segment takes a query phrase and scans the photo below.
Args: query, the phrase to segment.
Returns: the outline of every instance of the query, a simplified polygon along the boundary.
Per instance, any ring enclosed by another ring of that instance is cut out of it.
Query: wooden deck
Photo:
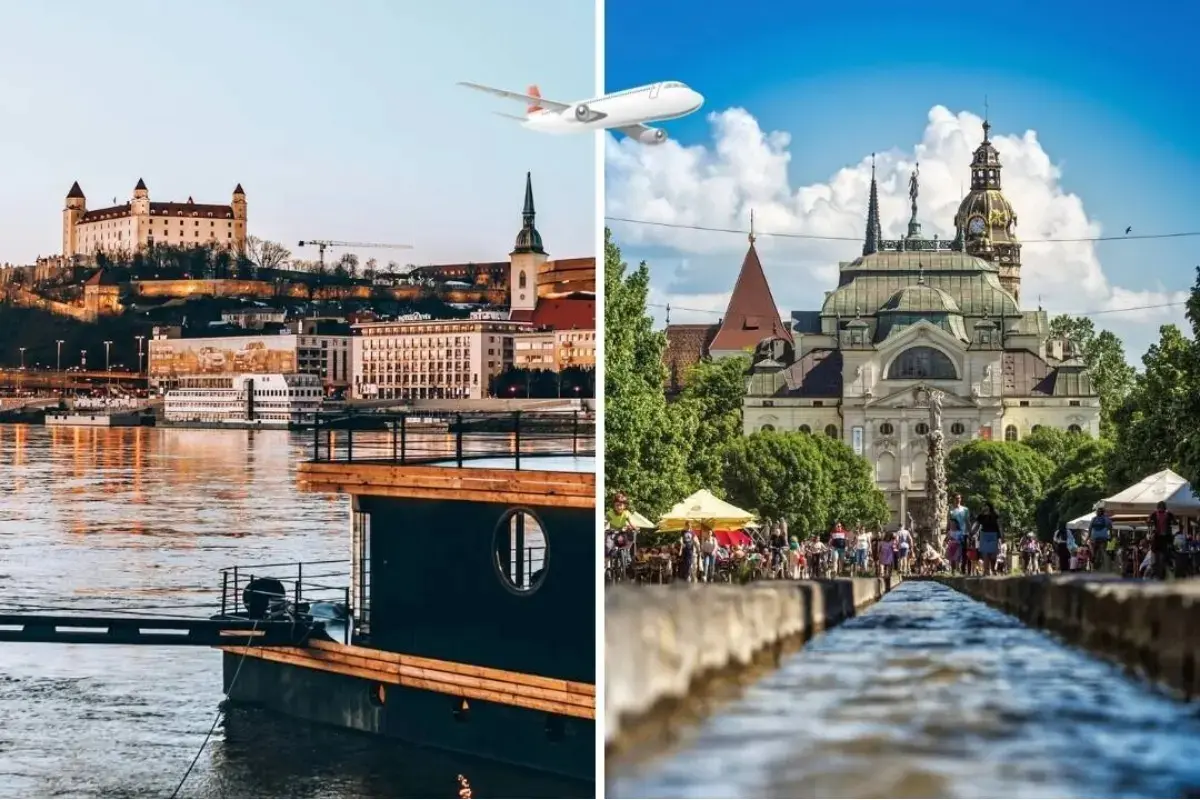
[[[484,502],[514,505],[551,505],[568,508],[590,509],[595,507],[595,474],[544,471],[426,466],[401,466],[390,463],[376,463],[360,461],[336,462],[302,462],[298,470],[301,487],[309,491],[382,497]]]
[[[593,685],[478,666],[413,656],[319,640],[311,640],[306,647],[282,647],[268,648],[227,645],[218,648],[226,652],[374,681],[384,687],[394,685],[444,694],[453,697],[491,702],[586,719],[595,719],[595,689]],[[386,692],[381,692],[380,697],[385,702]]]

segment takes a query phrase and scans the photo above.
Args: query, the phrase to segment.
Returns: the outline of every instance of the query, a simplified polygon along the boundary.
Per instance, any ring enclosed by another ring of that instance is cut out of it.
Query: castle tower
[[[64,260],[70,261],[78,254],[78,231],[77,227],[86,213],[86,198],[77,180],[72,185],[66,197],[63,215],[62,249]]]
[[[245,192],[239,182],[233,192],[231,206],[233,214],[233,249],[240,254],[245,252],[247,232],[247,204]]]
[[[131,237],[137,249],[145,248],[148,244],[151,230],[150,205],[148,190],[144,180],[139,178],[133,193],[133,197],[130,207],[130,214],[132,221]]]
[[[1001,165],[998,153],[990,140],[990,122],[985,118],[983,125],[983,141],[975,151],[971,164],[971,190],[963,199],[955,217],[956,241],[961,241],[964,251],[998,265],[1001,285],[1019,301],[1020,290],[1021,246],[1016,234],[1017,215],[1001,191]]]
[[[548,261],[548,256],[544,249],[541,236],[535,226],[535,211],[531,177],[531,173],[527,173],[524,204],[522,213],[523,225],[516,238],[514,249],[510,254],[510,308],[512,312],[532,312],[536,307],[538,299],[537,284],[539,268]]]

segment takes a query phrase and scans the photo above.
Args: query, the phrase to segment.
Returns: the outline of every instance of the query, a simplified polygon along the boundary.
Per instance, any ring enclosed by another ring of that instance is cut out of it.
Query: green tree
[[[990,502],[999,514],[1006,531],[1016,533],[1035,528],[1036,511],[1054,467],[1051,461],[1023,443],[974,440],[952,450],[947,457],[948,495],[961,494],[968,507],[976,514],[986,502]]]
[[[827,529],[839,520],[846,526],[880,526],[888,520],[891,513],[884,494],[877,486],[873,468],[867,460],[856,454],[850,446],[839,438],[818,435],[810,437],[822,454],[832,489],[832,494],[828,516],[825,521]]]
[[[738,357],[700,361],[688,371],[685,390],[677,402],[677,407],[691,413],[698,422],[691,436],[689,467],[697,485],[720,494],[723,471],[723,459],[725,447],[742,436],[742,405],[745,394],[746,374],[750,364],[749,357]]]
[[[644,263],[629,273],[618,249],[606,229],[605,254],[605,478],[608,492],[626,492],[634,509],[652,518],[689,494],[693,486],[686,464],[691,451],[689,437],[695,426],[695,418],[687,405],[668,409],[663,389],[665,374],[663,355],[666,344],[665,333],[654,331],[647,310],[649,271]]]
[[[1040,426],[1023,439],[1022,443],[1048,459],[1051,463],[1056,465],[1061,464],[1071,458],[1077,449],[1086,442],[1091,441],[1090,436],[1084,433],[1072,433],[1062,429],[1045,426]]]
[[[724,483],[729,501],[766,518],[786,520],[790,530],[800,535],[818,534],[824,531],[830,516],[835,490],[831,480],[831,470],[821,446],[811,436],[796,432],[771,432],[755,432],[732,442],[725,450]]]
[[[1126,359],[1123,342],[1109,330],[1097,331],[1091,318],[1061,315],[1051,320],[1050,331],[1052,335],[1067,337],[1077,346],[1101,400],[1101,436],[1114,436],[1114,417],[1132,390],[1135,382],[1136,372]]]
[[[1086,439],[1076,447],[1066,459],[1056,462],[1058,466],[1046,483],[1047,491],[1037,507],[1037,528],[1044,538],[1051,536],[1059,526],[1091,511],[1097,502],[1109,494],[1108,469],[1115,443],[1109,439],[1090,440]]]
[[[1143,357],[1144,370],[1137,378],[1134,388],[1114,417],[1117,445],[1113,452],[1110,488],[1123,488],[1165,468],[1175,469],[1185,475],[1198,471],[1181,465],[1181,455],[1191,452],[1190,438],[1195,430],[1196,419],[1193,415],[1198,391],[1195,346],[1174,324],[1160,327],[1160,338]]]

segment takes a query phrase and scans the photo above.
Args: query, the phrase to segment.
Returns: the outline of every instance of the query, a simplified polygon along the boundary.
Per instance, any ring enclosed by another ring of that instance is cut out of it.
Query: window
[[[917,435],[923,436],[928,435],[929,431],[929,427],[927,423],[920,422],[915,425],[914,430]]]
[[[495,556],[495,566],[505,588],[517,594],[529,594],[537,590],[544,580],[547,565],[548,543],[541,524],[530,510],[516,509],[505,513],[495,531],[493,545]]]
[[[951,433],[954,435],[961,435],[965,433],[965,425],[960,422],[956,422],[951,425]]]
[[[838,438],[839,432],[837,426],[830,424],[825,427],[824,431],[825,435],[831,438]]]
[[[953,362],[943,352],[931,347],[918,346],[908,349],[895,358],[888,367],[887,380],[912,380],[919,379],[942,380],[956,380],[957,375]]]
[[[806,434],[811,434],[811,426],[804,424],[799,427],[799,432]]]
[[[884,436],[891,436],[894,432],[894,426],[888,422],[883,422],[879,427],[879,433]]]
[[[1042,427],[1042,425],[1038,424],[1034,424],[1031,429],[1031,433],[1035,433],[1039,431]]]
[[[1013,442],[1018,441],[1019,438],[1017,429],[1015,425],[1008,425],[1005,429],[1004,437],[1005,441]]]
[[[520,289],[525,289],[527,285],[527,280],[525,271],[521,271],[519,274],[519,278],[518,283]]]
[[[1082,434],[1082,427],[1076,424],[1073,424],[1068,427],[1068,432],[1072,434]]]
[[[773,432],[775,429],[773,425],[769,424],[765,424],[761,426],[760,431],[765,432]]]

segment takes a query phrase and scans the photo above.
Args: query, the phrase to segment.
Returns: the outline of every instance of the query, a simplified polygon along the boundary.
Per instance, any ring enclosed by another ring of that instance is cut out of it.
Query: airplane
[[[644,123],[676,119],[691,114],[703,106],[704,97],[680,81],[666,81],[635,88],[584,101],[565,103],[543,99],[537,85],[530,86],[524,94],[462,81],[459,85],[507,99],[528,103],[527,112],[524,117],[496,112],[499,116],[519,121],[530,130],[558,134],[610,129],[618,131],[644,144],[655,145],[664,143],[669,138],[665,130],[648,126]]]

